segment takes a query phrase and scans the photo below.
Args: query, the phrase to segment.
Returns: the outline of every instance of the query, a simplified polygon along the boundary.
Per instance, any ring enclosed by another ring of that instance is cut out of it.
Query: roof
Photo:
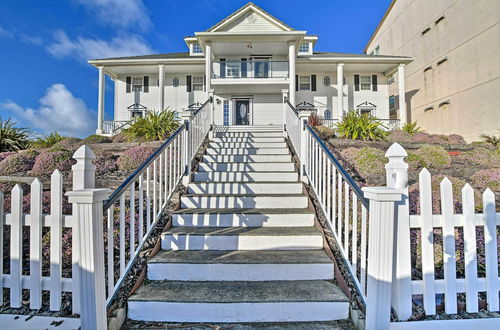
[[[394,6],[396,2],[396,0],[392,0],[388,8],[384,14],[382,18],[377,26],[375,30],[371,36],[365,47],[364,52],[366,52],[368,47],[375,37],[378,32],[385,21],[385,20]]]
[[[383,59],[391,58],[412,59],[411,57],[403,56],[381,55],[371,55],[363,53],[361,54],[351,53],[329,52],[315,52],[311,55],[299,55],[298,58],[304,58],[317,57],[326,58],[324,57],[333,58],[370,58],[374,59],[378,58]]]
[[[166,59],[187,58],[193,58],[191,57],[189,52],[178,52],[174,53],[165,53],[159,54],[141,55],[133,56],[115,57],[107,58],[95,59],[89,61],[111,60],[130,60],[139,59],[137,60],[144,59]]]
[[[261,11],[265,14],[269,16],[274,20],[289,29],[293,31],[294,31],[294,29],[285,23],[269,13],[260,7],[256,5],[252,2],[249,2],[243,6],[214,25],[208,29],[207,28],[206,32],[210,32],[218,27],[228,21],[233,17],[243,11],[252,6]]]

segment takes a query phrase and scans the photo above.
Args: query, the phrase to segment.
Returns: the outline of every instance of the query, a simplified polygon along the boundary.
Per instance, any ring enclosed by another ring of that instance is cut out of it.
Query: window
[[[327,110],[329,109],[325,110],[323,115],[324,117],[324,119],[331,119],[331,115],[332,116],[331,110]]]
[[[395,80],[394,75],[389,75],[387,78],[387,84],[391,84],[394,83]]]
[[[173,86],[174,87],[178,87],[179,85],[179,79],[178,77],[174,77],[172,82]]]
[[[311,86],[311,77],[309,76],[300,76],[299,79],[299,90],[304,91],[309,91]]]
[[[303,42],[300,47],[299,50],[299,52],[305,53],[309,52],[309,42]]]
[[[326,86],[330,86],[331,84],[331,80],[330,76],[325,76],[324,79],[324,85]]]
[[[201,76],[197,77],[193,77],[192,84],[192,90],[195,91],[203,91],[204,80],[205,79]]]
[[[225,126],[229,126],[229,102],[228,100],[224,100],[223,103],[223,125]]]
[[[389,113],[392,114],[396,113],[395,100],[395,96],[393,95],[392,94],[389,98]]]
[[[231,77],[238,78],[240,75],[240,63],[237,61],[227,61],[226,64],[226,77]]]
[[[380,53],[380,48],[377,44],[377,47],[374,49],[373,54],[374,55],[379,55]]]
[[[358,110],[361,115],[366,114],[370,116],[373,116],[374,110],[376,109],[372,108],[359,108]]]
[[[133,77],[132,80],[132,90],[135,91],[142,91],[143,79],[142,77]]]
[[[372,77],[370,76],[360,76],[360,90],[371,90]]]
[[[421,33],[422,37],[424,35],[432,29],[429,27],[428,27],[422,31]]]
[[[443,58],[436,63],[437,67],[438,66],[444,63],[448,60],[447,57],[445,57]]]
[[[445,19],[445,18],[446,17],[442,16],[440,17],[435,21],[435,25],[439,24],[439,23]]]
[[[144,113],[143,111],[132,111],[131,114],[132,119],[137,118],[142,118]]]
[[[195,54],[202,54],[203,52],[201,46],[197,43],[193,43],[192,48],[192,53]]]

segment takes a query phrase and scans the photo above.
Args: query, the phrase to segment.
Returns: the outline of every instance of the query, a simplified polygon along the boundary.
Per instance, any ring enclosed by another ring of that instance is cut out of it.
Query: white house
[[[205,31],[184,38],[189,52],[144,55],[90,60],[91,64],[99,69],[99,90],[97,134],[113,134],[120,125],[136,116],[142,116],[147,109],[162,110],[169,109],[181,112],[206,101],[210,95],[214,97],[214,120],[216,125],[283,125],[283,101],[285,97],[295,106],[302,104],[314,107],[320,116],[334,121],[351,109],[368,112],[390,125],[398,125],[407,119],[390,117],[389,92],[387,78],[396,74],[404,78],[404,66],[412,61],[410,57],[324,52],[318,52],[314,50],[319,37],[302,30],[296,30],[250,2]],[[114,121],[104,121],[104,75],[110,76],[114,81]],[[399,104],[405,105],[404,93],[400,93]],[[398,87],[404,91],[404,79],[400,79]]]

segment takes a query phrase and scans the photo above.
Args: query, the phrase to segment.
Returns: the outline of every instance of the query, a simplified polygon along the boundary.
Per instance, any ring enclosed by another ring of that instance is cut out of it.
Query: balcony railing
[[[389,130],[387,131],[394,130],[400,128],[400,120],[398,119],[381,119],[377,118],[376,120],[378,121],[384,126],[385,130]],[[329,119],[318,116],[320,121],[322,125],[333,128],[339,121],[339,119]]]
[[[214,61],[212,64],[212,79],[230,79],[253,78],[289,78],[289,68],[288,61]]]

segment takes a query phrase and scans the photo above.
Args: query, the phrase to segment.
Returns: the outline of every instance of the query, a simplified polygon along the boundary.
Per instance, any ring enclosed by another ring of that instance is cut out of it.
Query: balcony
[[[252,82],[257,83],[271,83],[275,82],[280,83],[288,83],[289,73],[289,68],[288,61],[214,61],[212,64],[212,83],[218,84],[217,82],[226,83],[224,82],[239,83],[248,83]]]

